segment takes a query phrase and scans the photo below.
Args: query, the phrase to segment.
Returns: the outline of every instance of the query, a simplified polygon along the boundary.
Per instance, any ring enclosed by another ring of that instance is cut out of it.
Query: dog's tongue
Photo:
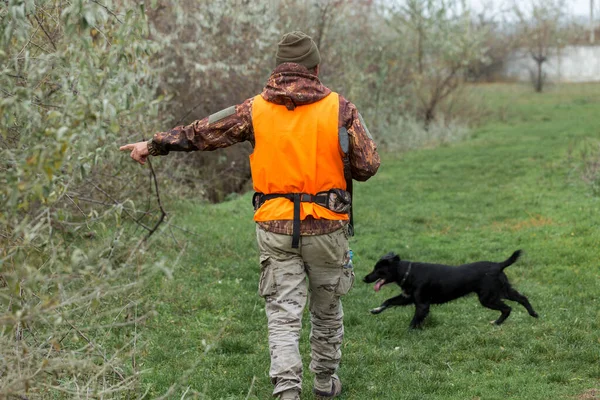
[[[375,284],[374,289],[375,291],[379,291],[383,285],[384,285],[385,281],[384,279],[379,279]]]

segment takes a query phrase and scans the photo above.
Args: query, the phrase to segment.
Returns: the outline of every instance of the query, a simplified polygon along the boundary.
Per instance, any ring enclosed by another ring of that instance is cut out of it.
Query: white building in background
[[[543,71],[546,75],[547,82],[595,82],[600,81],[600,46],[569,46],[553,52],[543,64]],[[537,72],[537,65],[528,53],[524,51],[518,51],[509,56],[504,65],[504,74],[507,78],[514,79],[521,81],[531,81],[531,72]]]

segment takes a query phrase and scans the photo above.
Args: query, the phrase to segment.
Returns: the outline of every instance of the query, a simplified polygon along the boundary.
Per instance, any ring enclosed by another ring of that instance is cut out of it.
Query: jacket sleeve
[[[380,158],[375,144],[366,126],[355,105],[340,96],[339,125],[346,127],[350,141],[349,152],[352,176],[353,180],[364,181],[368,180],[371,176],[375,175],[380,165]]]
[[[186,126],[178,126],[166,132],[160,132],[155,134],[152,139],[153,144],[159,151],[159,155],[165,155],[172,151],[210,151],[230,146],[243,141],[254,141],[251,117],[252,97],[243,103],[223,110],[203,119],[194,122]]]

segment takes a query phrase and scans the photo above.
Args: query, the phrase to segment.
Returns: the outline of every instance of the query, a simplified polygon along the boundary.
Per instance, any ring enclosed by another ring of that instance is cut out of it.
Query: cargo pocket
[[[354,284],[355,276],[354,272],[352,268],[341,267],[341,272],[339,281],[335,291],[335,295],[341,296],[347,294],[350,290]]]
[[[338,284],[335,290],[335,294],[339,296],[343,296],[349,292],[353,285],[355,280],[355,274],[353,269],[353,265],[350,258],[348,253],[345,258],[344,264],[340,268],[340,276]]]
[[[267,256],[260,256],[261,271],[258,292],[260,296],[265,297],[274,295],[276,292],[276,286],[273,269],[271,265],[271,259]]]

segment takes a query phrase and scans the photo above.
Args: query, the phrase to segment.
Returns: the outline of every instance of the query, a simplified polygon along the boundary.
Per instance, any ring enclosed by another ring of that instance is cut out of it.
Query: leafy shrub
[[[149,39],[144,10],[133,1],[105,2],[74,0],[9,0],[0,7],[0,66],[0,127],[0,293],[0,397],[23,396],[45,397],[52,393],[67,397],[110,394],[131,390],[139,370],[135,362],[135,349],[139,348],[136,328],[148,314],[138,295],[139,288],[150,271],[141,252],[144,243],[127,229],[122,220],[129,216],[145,226],[153,215],[137,209],[133,200],[145,199],[151,191],[139,189],[147,177],[130,167],[130,160],[117,152],[117,143],[139,139],[159,122],[156,73],[148,61],[159,47]]]

